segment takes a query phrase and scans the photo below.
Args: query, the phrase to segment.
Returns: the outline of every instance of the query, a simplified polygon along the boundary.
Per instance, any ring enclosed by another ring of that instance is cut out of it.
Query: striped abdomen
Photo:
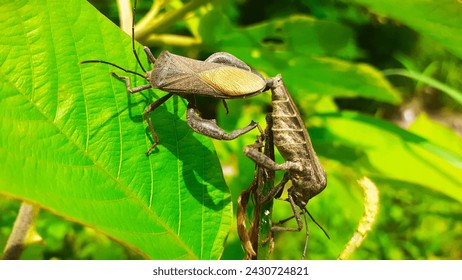
[[[298,165],[298,170],[289,170],[290,179],[293,185],[289,190],[289,195],[291,195],[298,206],[305,207],[309,200],[323,190],[327,183],[326,175],[312,146],[310,138],[298,110],[279,75],[273,82],[272,91],[272,96],[273,114],[272,112],[273,125],[272,130],[274,138],[274,143],[284,159]]]

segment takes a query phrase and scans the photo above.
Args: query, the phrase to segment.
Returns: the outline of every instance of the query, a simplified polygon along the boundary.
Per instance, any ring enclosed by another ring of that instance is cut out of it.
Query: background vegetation
[[[425,1],[421,0],[395,1],[352,0],[244,1],[173,0],[169,1],[140,1],[137,16],[136,39],[156,54],[163,50],[203,60],[213,52],[224,51],[232,53],[268,77],[281,73],[305,120],[315,148],[328,174],[328,188],[309,203],[309,210],[329,232],[332,240],[327,240],[319,229],[312,226],[308,257],[312,259],[335,259],[354,232],[363,211],[363,195],[356,181],[366,175],[374,181],[380,192],[379,215],[372,231],[352,257],[358,259],[462,259],[462,167],[461,114],[462,4],[455,0]],[[231,142],[213,141],[191,132],[185,121],[185,101],[177,97],[170,100],[151,116],[162,143],[148,159],[144,154],[151,141],[141,117],[146,105],[164,94],[157,90],[131,96],[125,93],[124,84],[109,75],[114,69],[106,65],[78,65],[79,61],[90,59],[106,60],[140,72],[132,53],[130,37],[119,29],[119,12],[115,1],[93,1],[94,8],[84,0],[50,1],[0,1],[0,61],[1,65],[0,104],[0,246],[5,247],[21,200],[42,207],[21,259],[128,259],[148,257],[158,259],[241,259],[243,254],[236,232],[233,216],[237,195],[253,181],[254,164],[242,154],[242,148],[254,142],[256,131]],[[270,94],[264,93],[254,98],[228,101],[230,114],[215,100],[200,100],[204,117],[216,117],[221,126],[228,130],[247,125],[251,119],[263,123],[270,104]],[[303,233],[277,233],[272,259],[299,259],[305,238]],[[276,201],[273,215],[275,220],[289,216],[291,211],[287,203]],[[123,14],[123,29],[129,30],[131,22]],[[133,77],[134,84],[144,84],[143,79]],[[144,55],[137,45],[143,63]],[[122,12],[129,12],[129,4]]]

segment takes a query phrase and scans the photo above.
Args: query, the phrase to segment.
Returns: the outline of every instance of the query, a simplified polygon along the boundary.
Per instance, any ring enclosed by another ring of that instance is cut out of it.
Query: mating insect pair
[[[286,170],[282,181],[263,198],[259,198],[258,203],[263,204],[270,200],[279,197],[288,180],[292,181],[292,186],[288,191],[288,200],[292,208],[298,227],[292,228],[273,226],[272,231],[300,231],[303,225],[298,207],[305,218],[308,213],[306,206],[309,200],[323,190],[326,185],[326,176],[313,148],[307,131],[297,109],[280,76],[274,78],[266,79],[242,61],[230,54],[221,52],[212,55],[204,61],[196,60],[172,54],[166,51],[162,52],[156,59],[148,47],[143,47],[149,62],[153,64],[153,69],[148,72],[144,69],[136,52],[134,42],[134,19],[132,29],[132,49],[138,63],[145,74],[141,74],[121,67],[110,62],[98,60],[87,60],[80,63],[102,63],[111,65],[121,70],[141,77],[150,83],[132,88],[129,78],[113,73],[116,78],[125,81],[126,89],[129,93],[135,93],[152,88],[164,90],[168,93],[148,106],[143,114],[154,140],[154,142],[145,154],[149,155],[159,142],[159,138],[148,115],[175,94],[188,100],[188,106],[186,120],[190,127],[196,132],[216,139],[231,140],[257,127],[263,134],[258,124],[253,121],[246,127],[227,133],[217,125],[215,120],[202,119],[195,105],[194,96],[207,96],[222,99],[227,110],[225,99],[242,98],[256,95],[271,88],[273,110],[271,117],[273,124],[270,132],[275,145],[285,160],[282,164],[274,163],[274,159],[258,151],[263,144],[259,143],[244,148],[244,153],[250,158],[255,161],[260,168],[271,170]]]

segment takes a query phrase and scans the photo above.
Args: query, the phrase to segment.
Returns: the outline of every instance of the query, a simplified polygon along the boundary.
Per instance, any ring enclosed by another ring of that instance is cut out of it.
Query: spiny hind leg
[[[281,164],[277,163],[273,160],[259,151],[256,147],[255,145],[250,145],[245,147],[244,148],[244,154],[251,159],[258,165],[271,170],[292,170],[297,171],[302,169],[303,168],[299,162],[297,162],[287,161]]]
[[[243,128],[235,130],[229,133],[228,133],[218,126],[215,119],[211,120],[201,118],[199,113],[191,101],[188,105],[187,114],[186,118],[189,126],[195,131],[200,134],[216,139],[221,140],[232,140],[254,129],[254,128],[258,128],[262,132],[261,128],[257,123],[253,121],[247,126]]]

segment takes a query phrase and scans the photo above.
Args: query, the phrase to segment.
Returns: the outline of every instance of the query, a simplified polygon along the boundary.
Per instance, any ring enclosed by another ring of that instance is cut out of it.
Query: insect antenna
[[[306,212],[309,216],[312,221],[321,229],[328,239],[330,239],[330,237],[327,232],[314,218],[306,208],[303,209],[304,214]]]
[[[137,61],[142,70],[146,73],[147,72],[141,63],[141,62],[135,48],[135,42],[134,38],[135,34],[134,30],[135,22],[136,8],[137,4],[137,0],[134,1],[132,20],[132,50]]]
[[[141,62],[135,48],[134,33],[135,18],[136,12],[137,0],[135,0],[134,3],[133,10],[131,34],[132,36],[132,50],[139,66],[145,73],[147,72],[141,63]],[[101,60],[85,60],[87,61],[82,61],[78,63],[80,64],[95,63],[101,63],[113,66],[127,73],[130,73],[141,77],[144,79],[146,79],[145,75],[136,72],[131,70],[126,69],[113,63]]]
[[[119,69],[127,73],[130,73],[141,77],[144,79],[146,79],[147,78],[143,75],[134,71],[126,69],[113,63],[101,60],[87,60],[79,62],[79,64],[96,63],[100,63],[110,65]]]

